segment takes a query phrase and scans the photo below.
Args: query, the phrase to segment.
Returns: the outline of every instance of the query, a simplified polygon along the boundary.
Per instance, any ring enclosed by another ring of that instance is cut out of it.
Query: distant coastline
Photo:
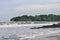
[[[50,15],[40,15],[30,16],[26,15],[14,17],[11,18],[10,21],[16,21],[14,22],[19,21],[60,21],[60,15],[48,14]]]

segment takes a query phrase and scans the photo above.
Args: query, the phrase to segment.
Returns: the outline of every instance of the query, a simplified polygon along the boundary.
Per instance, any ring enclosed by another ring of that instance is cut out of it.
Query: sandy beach
[[[60,40],[60,36],[56,36],[57,40]]]
[[[55,35],[57,36],[51,36],[47,38],[56,38],[56,40],[60,40],[60,35]]]

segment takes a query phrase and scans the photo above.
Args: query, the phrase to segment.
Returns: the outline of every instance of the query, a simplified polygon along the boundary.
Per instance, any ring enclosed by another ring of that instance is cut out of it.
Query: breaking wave
[[[49,25],[56,24],[60,22],[44,22],[42,23],[38,22],[40,23],[32,22],[0,22],[0,27],[12,27],[21,26],[19,27],[26,26],[32,26],[33,27],[38,26]]]

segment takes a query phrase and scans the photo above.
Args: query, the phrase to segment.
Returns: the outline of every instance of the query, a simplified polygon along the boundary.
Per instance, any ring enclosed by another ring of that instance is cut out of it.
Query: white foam
[[[58,32],[59,34],[60,30],[57,30],[53,31],[49,30],[45,33],[46,32],[42,32],[30,35],[24,35],[23,39],[24,38],[30,38],[41,37],[48,37],[52,36],[59,35]]]
[[[32,24],[22,24],[11,22],[13,23],[0,23],[0,27],[15,27],[20,26],[18,27],[27,26],[33,26],[34,27],[39,26],[50,25],[60,23],[58,22],[49,22],[41,24],[34,24],[32,21]]]
[[[8,25],[0,25],[0,27],[23,27],[27,26],[30,27],[28,26],[34,27],[38,27],[46,25],[53,25],[51,24],[12,24]]]
[[[45,33],[44,31],[42,32],[30,35],[20,35],[20,37],[24,38],[22,39],[29,38],[34,38],[40,36],[40,37],[47,36],[54,36],[52,35],[60,32],[60,30],[52,31],[51,29],[47,29]],[[1,25],[0,26],[1,27],[27,27],[25,26],[29,27],[31,26],[32,27],[38,27],[46,25],[50,25],[55,24],[57,23],[49,23],[47,24],[13,24],[5,25],[7,24]]]

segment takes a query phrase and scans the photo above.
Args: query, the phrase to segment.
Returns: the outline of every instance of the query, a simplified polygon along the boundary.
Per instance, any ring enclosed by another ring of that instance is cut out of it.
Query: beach
[[[56,36],[57,40],[60,40],[60,36]]]
[[[59,40],[60,40],[60,34],[59,36],[55,36],[56,39]]]
[[[60,40],[60,35],[56,36],[51,36],[48,38],[56,38],[56,40]]]

